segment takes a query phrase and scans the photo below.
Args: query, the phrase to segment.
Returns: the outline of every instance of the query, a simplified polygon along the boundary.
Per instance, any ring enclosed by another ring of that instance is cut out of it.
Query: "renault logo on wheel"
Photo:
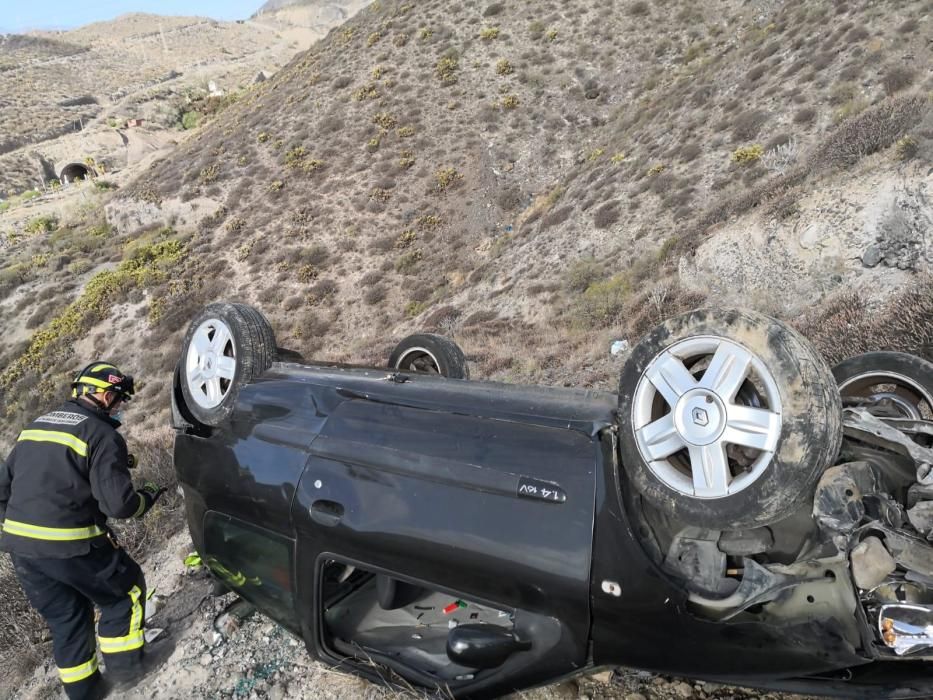
[[[708,425],[709,421],[708,415],[706,411],[701,408],[697,407],[692,410],[692,417],[695,424],[699,426],[704,426]]]

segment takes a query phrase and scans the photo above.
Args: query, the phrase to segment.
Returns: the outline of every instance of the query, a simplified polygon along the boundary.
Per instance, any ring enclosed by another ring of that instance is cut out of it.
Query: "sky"
[[[205,16],[223,20],[245,19],[251,15],[262,5],[264,0],[34,0],[30,2],[22,0],[0,0],[0,33],[21,32],[33,29],[67,29],[102,20],[107,20],[128,12],[147,12],[165,15]]]

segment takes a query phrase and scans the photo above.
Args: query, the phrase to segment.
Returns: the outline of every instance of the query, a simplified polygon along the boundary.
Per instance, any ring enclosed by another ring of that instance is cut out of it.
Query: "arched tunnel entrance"
[[[74,182],[80,180],[84,180],[89,178],[90,174],[89,168],[85,165],[80,163],[71,163],[62,169],[60,177],[60,182],[63,184]]]

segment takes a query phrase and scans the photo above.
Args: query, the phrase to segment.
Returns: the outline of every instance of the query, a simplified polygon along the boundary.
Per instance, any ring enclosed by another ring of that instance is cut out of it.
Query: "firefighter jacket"
[[[86,554],[109,533],[106,523],[108,517],[120,519],[142,516],[152,501],[134,490],[128,468],[129,459],[126,442],[116,429],[120,424],[105,412],[78,399],[72,399],[58,409],[37,418],[21,432],[11,453],[0,469],[0,521],[2,528],[0,549],[27,557],[67,558]]]

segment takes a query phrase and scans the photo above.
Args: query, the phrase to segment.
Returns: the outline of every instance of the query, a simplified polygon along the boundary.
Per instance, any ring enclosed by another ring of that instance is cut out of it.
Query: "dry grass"
[[[933,361],[933,277],[926,276],[919,279],[881,308],[874,308],[859,292],[847,291],[829,299],[817,308],[809,312],[800,320],[794,322],[798,328],[833,365],[846,358],[869,351],[892,350],[917,354]]]

